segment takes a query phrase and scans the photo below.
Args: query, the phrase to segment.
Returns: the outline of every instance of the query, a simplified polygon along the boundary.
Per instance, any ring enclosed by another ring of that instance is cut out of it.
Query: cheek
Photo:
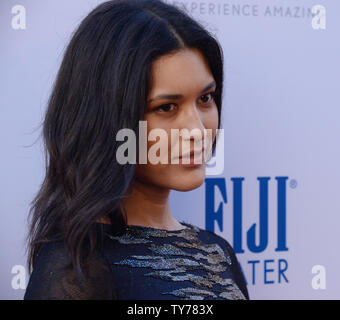
[[[213,129],[217,129],[218,127],[218,122],[219,118],[217,105],[213,110],[212,113],[210,121],[211,121],[211,125]]]
[[[138,160],[136,165],[135,177],[140,180],[147,182],[159,184],[163,180],[167,180],[166,176],[168,177],[170,173],[171,166],[169,164],[171,159],[170,158],[170,128],[168,128],[160,121],[152,121],[155,120],[149,117],[143,117],[147,122],[147,131],[146,135],[147,141],[147,155],[147,164],[138,164]],[[156,160],[163,159],[168,162],[167,164],[161,163],[153,164],[152,159]],[[157,129],[161,129],[167,135],[161,138],[157,134]],[[161,149],[167,152],[161,155],[160,149]],[[158,137],[152,137],[153,134]]]
[[[205,129],[211,129],[212,131],[212,137],[213,141],[216,135],[216,129],[218,129],[218,122],[219,118],[217,106],[214,108],[213,108],[206,113],[202,116],[202,121],[204,125]]]
[[[174,123],[171,123],[166,117],[163,121],[162,117],[157,116],[153,113],[149,113],[144,116],[144,120],[147,121],[147,143],[148,167],[150,162],[153,155],[157,157],[157,159],[162,159],[161,162],[165,162],[169,163],[170,159],[171,129],[174,125]],[[161,154],[160,149],[165,153],[166,150],[168,155]],[[167,164],[162,163],[161,167],[165,167]],[[157,167],[157,164],[153,166],[151,162],[151,167]],[[153,169],[156,170],[156,168]]]

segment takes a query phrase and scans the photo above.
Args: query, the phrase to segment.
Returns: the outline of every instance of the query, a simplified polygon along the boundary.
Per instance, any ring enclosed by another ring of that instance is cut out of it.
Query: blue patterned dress
[[[46,244],[38,255],[26,292],[24,299],[107,299],[130,300],[200,300],[249,299],[246,283],[233,249],[225,239],[212,232],[182,221],[183,229],[171,231],[141,226],[128,225],[123,234],[113,236],[110,231],[110,225],[106,224],[96,223],[96,228],[104,235],[103,248],[94,254],[87,266],[88,276],[86,280],[80,281],[73,270],[70,257],[62,242],[53,242]]]

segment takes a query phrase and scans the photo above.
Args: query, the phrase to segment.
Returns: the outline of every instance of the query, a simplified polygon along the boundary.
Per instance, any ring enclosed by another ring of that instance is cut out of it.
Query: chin
[[[204,183],[205,179],[205,170],[202,172],[193,172],[183,173],[183,174],[180,179],[176,179],[178,180],[173,184],[172,189],[179,191],[190,191],[195,189],[199,187]]]

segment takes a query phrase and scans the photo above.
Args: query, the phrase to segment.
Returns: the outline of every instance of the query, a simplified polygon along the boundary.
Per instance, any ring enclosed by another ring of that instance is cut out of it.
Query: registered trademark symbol
[[[297,187],[297,181],[295,179],[291,179],[289,183],[290,187],[294,189],[295,188]]]

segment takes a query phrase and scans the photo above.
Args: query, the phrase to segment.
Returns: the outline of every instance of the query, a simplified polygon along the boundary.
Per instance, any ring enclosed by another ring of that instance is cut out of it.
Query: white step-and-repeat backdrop
[[[167,1],[172,4],[184,8],[216,35],[224,50],[225,76],[223,119],[224,138],[219,145],[219,157],[211,161],[205,182],[200,188],[186,193],[171,191],[171,206],[176,218],[186,220],[203,228],[211,230],[225,238],[233,245],[247,281],[251,299],[340,299],[340,253],[340,56],[340,2],[336,0],[225,0]],[[0,210],[1,214],[0,235],[0,299],[22,299],[28,279],[22,280],[26,270],[24,239],[27,230],[26,219],[30,202],[38,189],[44,174],[43,149],[39,139],[41,121],[48,97],[66,45],[72,32],[89,11],[102,1],[86,0],[50,0],[28,1],[5,0],[0,2],[0,136],[1,140],[0,173]]]

